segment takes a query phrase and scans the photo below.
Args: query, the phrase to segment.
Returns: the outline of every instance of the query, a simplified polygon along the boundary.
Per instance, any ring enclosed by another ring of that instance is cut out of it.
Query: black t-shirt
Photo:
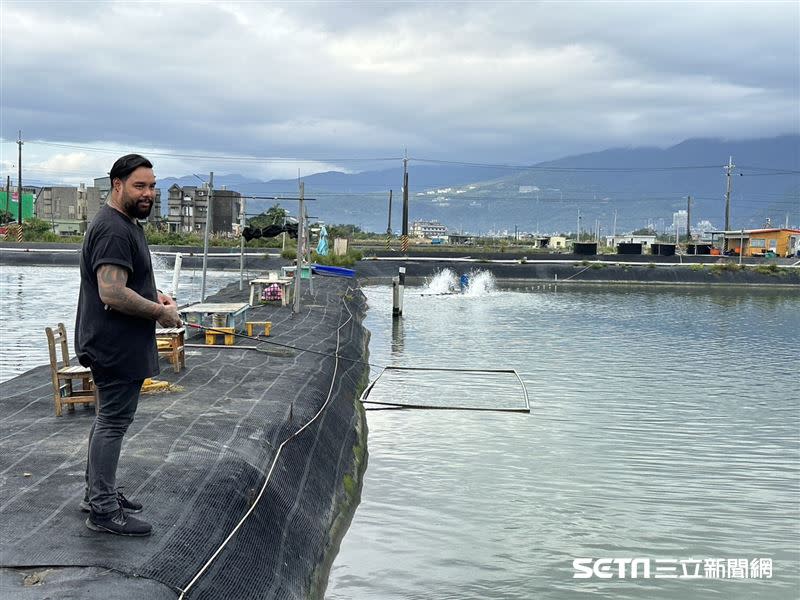
[[[154,320],[128,315],[106,307],[100,298],[97,280],[97,269],[104,264],[119,265],[128,271],[127,287],[148,300],[157,301],[157,294],[148,245],[142,227],[112,207],[103,205],[89,227],[83,242],[80,261],[81,282],[76,322],[75,341],[76,354],[80,363],[91,368],[97,383],[116,381],[133,381],[150,377],[159,373]]]

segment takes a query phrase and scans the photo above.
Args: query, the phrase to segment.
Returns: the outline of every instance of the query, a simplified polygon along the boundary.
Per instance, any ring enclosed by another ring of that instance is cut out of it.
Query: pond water
[[[406,409],[369,411],[369,462],[360,505],[332,569],[326,598],[331,599],[569,599],[585,596],[613,599],[800,598],[800,402],[798,367],[800,296],[796,290],[640,287],[630,286],[498,290],[488,275],[476,276],[466,294],[459,294],[455,274],[445,274],[424,288],[406,288],[404,319],[392,321],[390,288],[367,286],[371,363],[381,365],[517,370],[529,391],[531,414]],[[77,267],[3,267],[0,271],[2,354],[0,381],[48,361],[44,327],[62,321],[73,331],[79,276]],[[453,406],[519,406],[519,386],[514,382],[441,371],[433,376],[390,380],[403,398],[432,400]],[[702,578],[626,577],[575,579],[574,559],[646,558],[653,570],[699,566]],[[200,270],[183,272],[180,285],[182,303],[199,300]],[[207,288],[209,294],[238,279],[238,273],[211,271]],[[157,266],[157,284],[170,291],[172,271]],[[714,559],[724,560],[725,576],[714,578],[706,570]],[[752,565],[771,564],[771,577],[752,575]],[[747,559],[748,577],[740,577],[743,559]]]
[[[800,331],[800,296],[793,290],[634,287],[565,287],[523,291],[495,290],[490,284],[467,294],[421,295],[453,291],[439,279],[426,288],[406,288],[404,316],[399,323],[391,319],[391,289],[368,286],[371,364],[517,370],[527,386],[533,412],[526,414],[407,409],[368,411],[369,459],[361,501],[332,569],[326,599],[418,599],[727,598],[800,598],[800,404],[797,343]],[[436,379],[395,381],[403,398],[418,396],[461,405],[507,402],[508,391],[486,399],[487,390],[452,372],[437,390]],[[616,562],[612,578],[576,579],[575,558],[600,559],[641,558],[638,578],[620,578]],[[645,559],[652,573],[642,578]]]

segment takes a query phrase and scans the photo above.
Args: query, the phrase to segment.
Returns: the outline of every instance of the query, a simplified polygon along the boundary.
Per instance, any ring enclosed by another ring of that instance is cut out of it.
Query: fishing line
[[[366,387],[359,400],[363,403],[367,403],[389,408],[409,408],[435,410],[462,410],[477,411],[530,413],[530,405],[527,390],[523,380],[515,369],[486,369],[442,367],[414,367],[388,366]],[[474,373],[486,375],[509,374],[516,378],[522,390],[522,405],[513,407],[449,405],[426,402],[410,402],[379,400],[370,400],[369,397],[371,392],[383,375],[393,371],[443,372]]]
[[[382,371],[370,383],[365,389],[360,399],[363,403],[399,408],[462,410],[470,410],[504,412],[530,412],[527,390],[522,379],[514,369],[483,369],[432,367],[410,367],[382,365],[362,360],[345,357],[335,353],[329,353],[290,345],[240,333],[234,332],[234,336],[258,342],[265,343],[300,352],[306,352],[339,360],[344,360],[373,367]],[[524,408],[471,407],[459,406],[445,406],[433,404],[415,404],[379,401],[368,398],[370,392],[384,373],[391,370],[430,371],[472,373],[509,373],[514,375],[521,385],[523,394]],[[232,335],[226,331],[211,327],[185,322],[185,326],[221,335]],[[259,352],[266,353],[264,349],[254,346],[230,346],[231,349],[237,349],[254,350]],[[195,347],[209,347],[202,344]]]

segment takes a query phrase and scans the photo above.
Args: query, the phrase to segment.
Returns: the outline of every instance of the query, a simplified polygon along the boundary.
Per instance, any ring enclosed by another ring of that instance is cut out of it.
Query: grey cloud
[[[3,74],[5,127],[45,139],[68,141],[104,140],[214,153],[309,156],[396,155],[405,145],[418,155],[430,153],[440,157],[515,161],[554,158],[557,152],[580,151],[614,145],[667,144],[692,136],[768,135],[798,131],[799,16],[790,4],[601,3],[251,3],[233,4],[129,3],[34,4],[6,2],[2,34],[21,33],[14,45],[4,43]]]

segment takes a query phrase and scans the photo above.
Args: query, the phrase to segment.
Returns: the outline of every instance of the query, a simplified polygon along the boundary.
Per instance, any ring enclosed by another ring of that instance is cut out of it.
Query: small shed
[[[619,242],[617,245],[617,254],[628,255],[641,255],[643,252],[643,243],[639,242]]]
[[[573,242],[573,253],[579,255],[597,255],[597,242]]]
[[[651,254],[661,256],[674,256],[676,251],[676,244],[672,243],[662,243],[660,242],[651,244]]]
[[[711,255],[712,243],[688,243],[687,246],[687,254],[692,255]]]

